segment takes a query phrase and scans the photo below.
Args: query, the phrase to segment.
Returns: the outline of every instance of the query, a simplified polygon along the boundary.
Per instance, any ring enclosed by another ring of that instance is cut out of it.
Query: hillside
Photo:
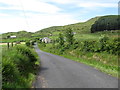
[[[18,37],[16,38],[27,37],[31,37],[31,36],[33,33],[25,31],[20,31],[18,32],[10,32],[2,34],[2,38],[6,38],[7,36],[11,36],[14,35]]]
[[[109,15],[107,16],[101,16],[93,18],[92,18],[89,20],[85,22],[81,22],[73,24],[62,26],[54,26],[46,28],[45,28],[34,33],[29,32],[25,31],[14,32],[10,32],[2,34],[3,42],[14,41],[24,41],[30,39],[28,40],[36,38],[48,37],[52,39],[53,39],[53,40],[58,38],[59,33],[63,33],[64,35],[64,32],[68,29],[66,28],[71,28],[75,34],[74,37],[78,40],[85,40],[83,39],[87,40],[86,39],[88,40],[95,39],[95,40],[101,37],[101,35],[106,35],[111,37],[112,34],[114,36],[112,37],[117,37],[119,29],[118,30],[113,32],[112,30],[112,32],[108,30],[108,33],[107,31],[95,33],[96,34],[91,33],[91,29],[93,25],[97,22],[99,22],[104,19],[106,22],[110,22],[115,23],[111,21],[115,21],[118,16],[116,15]],[[15,39],[6,39],[7,36],[11,36],[14,35],[18,37]]]
[[[94,24],[95,21],[99,19],[99,17],[94,17],[96,18],[93,18],[85,22],[77,23],[63,26],[54,26],[47,28],[41,30],[34,33],[36,34],[33,35],[38,36],[49,36],[47,37],[52,36],[53,37],[57,35],[61,32],[67,31],[66,30],[66,28],[72,28],[73,31],[79,34],[84,33],[90,33],[90,29],[92,24]]]
[[[103,31],[108,30],[106,31],[116,30],[120,30],[120,21],[119,16],[115,15],[108,15],[110,16],[105,16],[101,17],[96,21],[95,22],[92,26],[91,28],[91,32],[94,33],[94,32]]]
[[[24,31],[21,31],[17,32],[10,32],[2,34],[1,33],[2,38],[2,42],[13,42],[20,41],[24,41],[28,39],[30,39],[30,37],[31,37],[33,33],[31,32]],[[16,36],[16,38],[15,38],[10,39],[12,38],[6,38],[9,36]]]
[[[112,23],[111,19],[113,20],[115,19],[116,21],[116,17],[119,17],[116,15],[108,15],[106,16],[101,16],[93,18],[92,18],[89,20],[85,22],[78,23],[62,26],[55,26],[43,29],[36,32],[35,33],[34,35],[40,37],[48,37],[54,40],[54,39],[58,39],[57,38],[59,34],[59,33],[63,33],[64,35],[64,32],[68,29],[66,28],[70,28],[74,31],[73,32],[77,33],[73,36],[78,40],[87,40],[85,39],[90,40],[92,39],[96,40],[100,38],[102,34],[103,35],[106,35],[112,38],[111,35],[116,38],[118,37],[118,31],[120,30],[112,31],[114,30],[110,31],[106,31],[94,33],[91,33],[91,29],[92,25],[96,23],[98,21],[102,19],[105,19],[107,21],[111,21]]]

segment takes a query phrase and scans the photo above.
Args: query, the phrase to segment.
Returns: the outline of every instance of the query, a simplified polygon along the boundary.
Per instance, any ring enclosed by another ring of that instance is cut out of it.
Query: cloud
[[[76,1],[80,1],[78,0],[42,0],[40,1],[46,2],[50,2],[62,4],[66,4],[75,3]]]
[[[84,20],[84,21],[90,18],[91,17],[95,17],[98,13],[98,11],[100,15],[104,14],[106,12],[102,12],[104,9],[109,8],[116,8],[118,0],[0,0],[0,18],[1,32],[9,32],[13,31],[13,32],[21,30],[25,30],[34,32],[38,30],[52,26],[57,26],[70,24],[79,22]],[[93,11],[95,15],[93,16],[93,12],[92,14]],[[103,13],[100,13],[101,12]]]
[[[108,7],[117,7],[118,6],[117,3],[101,3],[91,2],[87,2],[85,3],[81,3],[78,5],[79,7],[90,8],[94,8],[103,7],[101,8]]]
[[[20,2],[17,2],[21,0],[15,0],[15,2],[11,0],[2,0],[4,1],[0,1],[0,3],[3,3],[8,5],[8,7],[1,6],[0,9],[1,10],[5,10],[3,11],[7,10],[6,12],[8,13],[0,13],[0,16],[2,16],[0,19],[1,19],[1,23],[0,21],[2,32],[7,32],[12,31],[14,32],[20,30],[25,30],[29,31],[34,32],[41,29],[52,26],[56,26],[70,24],[71,24],[79,21],[77,20],[75,20],[72,15],[70,15],[66,13],[61,13],[59,12],[63,9],[56,7],[58,6],[54,5],[44,2],[42,2],[38,0],[28,0],[30,1],[25,0]],[[8,12],[14,12],[12,15]],[[21,12],[24,8],[25,13],[23,12]],[[14,14],[16,12],[14,11],[15,9],[17,14]],[[21,11],[19,11],[20,9]],[[17,13],[18,12],[20,13]],[[38,13],[35,13],[36,12]]]
[[[95,8],[100,7],[117,7],[118,5],[119,0],[63,0],[65,1],[61,0],[43,0],[41,1],[47,2],[51,2],[61,4],[70,4],[76,6],[87,8],[90,8],[95,7],[93,8],[97,7]]]
[[[0,3],[3,3],[9,5],[9,7],[0,7],[1,11],[2,9],[6,10],[4,9],[9,10],[23,10],[24,9],[26,11],[43,12],[44,13],[55,13],[61,11],[61,9],[54,5],[49,4],[44,2],[41,2],[37,0],[28,0],[30,1],[26,0],[2,0],[4,1],[0,1]]]
[[[105,11],[106,9],[115,8],[117,9],[118,7],[118,1],[120,0],[63,0],[65,1],[61,0],[41,0],[45,2],[50,2],[55,3],[61,5],[61,7],[66,5],[69,9],[71,13],[71,14],[75,15],[74,14],[73,12],[72,14],[72,10],[77,11],[79,12],[77,14],[75,14],[76,15],[79,13],[82,14],[77,16],[79,16],[87,14],[91,14],[89,13],[94,12],[99,13]],[[76,9],[71,9],[74,8]]]
[[[26,28],[26,24],[23,18],[1,18],[0,21],[1,28],[0,26],[1,30],[1,32],[9,32],[13,31],[14,32],[19,30],[17,29],[21,30],[20,29],[22,30],[24,27],[26,30],[25,26]],[[23,27],[23,28],[22,29],[22,27]]]
[[[28,18],[22,18],[18,17],[6,18],[1,19],[0,26],[1,24],[2,32],[14,31],[12,32],[15,32],[21,30],[26,30],[32,32],[34,32],[47,27],[53,26],[57,26],[70,24],[78,22],[79,21],[74,19],[74,17],[73,19],[71,15],[66,14],[62,13],[64,14],[59,13],[55,14],[38,14],[26,13],[26,16],[30,17]]]
[[[8,14],[0,13],[0,17],[5,17],[10,16]]]

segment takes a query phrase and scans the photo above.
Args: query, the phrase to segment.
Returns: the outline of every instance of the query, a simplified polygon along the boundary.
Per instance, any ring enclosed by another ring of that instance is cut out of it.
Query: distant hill
[[[2,36],[3,39],[7,37],[8,36],[14,36],[12,35],[17,36],[17,38],[21,38],[26,37],[26,38],[31,37],[31,36],[33,33],[25,31],[20,31],[18,32],[13,32],[3,33]]]
[[[89,20],[85,22],[82,22],[68,25],[62,26],[54,26],[40,30],[34,33],[36,34],[33,35],[43,37],[48,36],[46,37],[56,38],[54,37],[58,36],[59,33],[64,33],[65,30],[66,32],[67,28],[71,28],[73,31],[73,32],[77,33],[78,37],[80,34],[90,34],[92,32],[100,31],[109,30],[107,31],[112,30],[120,30],[119,26],[118,28],[118,24],[119,18],[118,20],[118,15],[109,15],[105,16],[101,16],[93,18],[92,18]],[[98,28],[94,28],[94,31],[91,30],[93,30],[93,26],[96,25],[96,22],[99,26],[99,30]],[[104,22],[104,23],[102,22],[103,20]],[[106,29],[103,29],[104,28]]]
[[[95,23],[95,21],[99,19],[101,17],[97,17],[93,18],[85,22],[77,23],[63,26],[54,26],[40,30],[34,33],[36,34],[33,35],[42,36],[50,36],[52,33],[52,36],[56,36],[57,35],[61,32],[67,31],[66,30],[66,28],[70,28],[75,32],[80,34],[81,33],[90,33],[91,31],[90,30],[91,26]]]
[[[2,35],[3,40],[4,42],[8,42],[10,40],[4,39],[8,36],[10,36],[14,35],[18,37],[16,39],[18,40],[11,40],[14,41],[23,40],[23,41],[29,39],[29,40],[35,38],[50,37],[52,39],[56,39],[58,37],[59,33],[63,33],[68,29],[66,28],[71,28],[73,31],[74,32],[76,33],[75,37],[78,39],[79,38],[84,38],[82,39],[89,38],[89,39],[92,38],[96,38],[92,36],[94,35],[90,33],[93,32],[103,31],[108,29],[112,30],[116,30],[114,28],[118,29],[119,31],[120,29],[120,28],[116,28],[117,26],[116,22],[118,19],[118,15],[109,15],[105,16],[101,16],[93,18],[92,18],[89,20],[85,22],[81,22],[73,24],[62,26],[54,26],[46,28],[45,28],[34,33],[25,31],[13,32],[3,33],[5,34],[0,34],[0,36]],[[97,28],[92,28],[95,27],[95,24],[98,28],[99,27],[99,29]],[[86,36],[86,34],[89,34],[87,38]],[[104,29],[103,28],[103,27],[108,27]],[[109,22],[109,26],[108,24]],[[85,35],[83,35],[84,33]],[[24,37],[24,40],[23,39]]]

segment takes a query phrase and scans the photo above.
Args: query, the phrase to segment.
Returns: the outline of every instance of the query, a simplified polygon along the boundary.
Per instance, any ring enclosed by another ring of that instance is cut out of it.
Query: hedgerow
[[[106,52],[111,54],[120,55],[120,50],[119,52],[120,48],[120,44],[119,39],[108,40],[110,39],[106,37],[101,38],[99,41],[84,41],[79,43],[79,47],[80,51],[89,52]]]
[[[12,48],[11,48],[8,50],[3,52],[2,59],[2,77],[3,81],[2,88],[30,88],[31,86],[31,79],[34,77],[35,73],[35,69],[37,66],[35,63],[37,60],[35,53],[32,51],[33,50],[25,46],[16,46]]]

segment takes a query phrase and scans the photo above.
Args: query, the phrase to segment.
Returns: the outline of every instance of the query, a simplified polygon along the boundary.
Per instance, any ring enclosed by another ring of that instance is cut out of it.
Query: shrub
[[[59,36],[58,40],[59,38],[59,44],[61,47],[64,46],[64,41],[65,43],[63,35],[60,33]]]
[[[2,68],[3,84],[3,88],[26,88],[30,87],[30,83],[31,84],[29,81],[31,80],[30,75],[33,74],[31,75],[35,74],[35,67],[36,67],[35,63],[37,60],[37,59],[33,51],[31,51],[33,50],[25,46],[18,46],[20,45],[16,46],[12,48],[9,49],[9,52],[8,50],[4,52],[2,56],[3,58],[1,59],[3,59],[2,63],[3,61]]]
[[[59,54],[64,54],[65,48],[66,47],[61,47],[59,50]]]
[[[34,40],[33,39],[30,43],[32,44],[30,45],[34,45],[36,41]]]
[[[26,43],[26,46],[30,47],[31,46],[30,41],[26,41],[25,45]]]
[[[73,45],[73,49],[77,49],[79,46],[79,44],[76,40]]]
[[[116,40],[109,40],[109,38],[108,37],[104,37],[102,38],[98,41],[86,41],[80,42],[79,46],[79,50],[85,52],[107,52],[108,53],[117,55],[118,54],[119,56],[120,52],[119,49],[120,49],[119,45],[120,47],[120,42],[119,41],[115,39]]]
[[[71,28],[67,28],[66,33],[65,31],[66,40],[70,46],[71,45],[72,45],[74,41],[74,36],[73,32]]]

